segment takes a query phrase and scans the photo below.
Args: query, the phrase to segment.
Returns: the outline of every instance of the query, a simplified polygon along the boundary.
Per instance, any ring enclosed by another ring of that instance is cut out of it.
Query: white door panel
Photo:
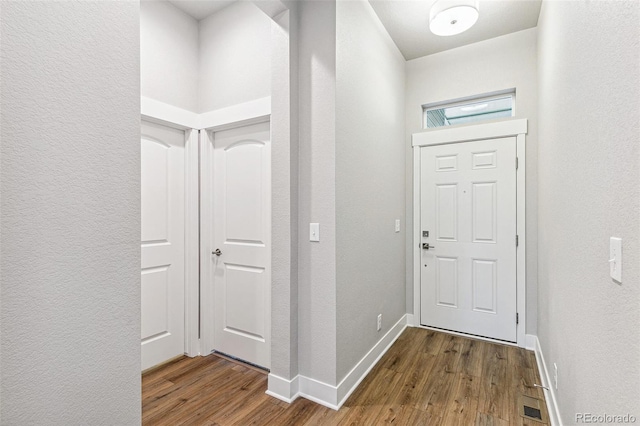
[[[143,121],[141,129],[141,255],[142,259],[141,282],[141,321],[142,371],[171,358],[184,353],[184,156],[185,136],[184,132],[157,124]]]
[[[271,277],[270,252],[270,190],[270,128],[268,122],[224,131],[216,132],[211,136],[213,147],[213,195],[213,227],[209,253],[220,250],[220,257],[212,253],[209,258],[213,272],[214,328],[213,345],[216,350],[266,368],[270,368],[270,281]]]
[[[515,167],[516,147],[515,137],[426,147],[421,148],[421,231],[429,231],[429,237],[421,238],[422,243],[427,243],[433,248],[421,250],[421,324],[456,331],[503,340],[516,342],[516,171]]]

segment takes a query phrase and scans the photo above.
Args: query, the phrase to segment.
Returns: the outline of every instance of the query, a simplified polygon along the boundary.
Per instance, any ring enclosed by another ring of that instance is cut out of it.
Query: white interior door
[[[516,139],[505,138],[425,147],[421,148],[421,257],[421,324],[486,337],[516,342],[516,324]]]
[[[212,237],[208,246],[202,251],[208,256],[202,260],[210,262],[213,291],[214,327],[213,349],[266,368],[270,368],[270,281],[271,277],[270,246],[271,212],[270,127],[268,122],[223,131],[215,132],[211,138],[213,152],[212,191]]]
[[[184,212],[185,208],[184,193],[184,162],[185,132],[142,120],[141,135],[141,250],[142,263],[141,268],[141,317],[142,371],[169,359],[184,353]]]

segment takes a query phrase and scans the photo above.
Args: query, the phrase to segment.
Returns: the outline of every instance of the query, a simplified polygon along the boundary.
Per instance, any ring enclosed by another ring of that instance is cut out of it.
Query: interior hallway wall
[[[2,2],[1,29],[1,141],[0,270],[2,299],[0,310],[2,329],[0,348],[2,362],[0,422],[7,425],[134,425],[140,423],[140,131],[140,16],[137,2]]]
[[[307,1],[299,3],[299,189],[298,306],[298,338],[299,374],[332,385],[336,384],[336,199],[335,169],[336,76],[336,1]],[[320,242],[309,242],[309,225],[312,221],[320,224]]]
[[[620,414],[630,413],[640,419],[640,286],[639,247],[640,239],[640,147],[639,143],[640,127],[640,4],[636,1],[599,2],[566,2],[544,1],[538,27],[539,79],[539,310],[538,335],[547,365],[552,369],[555,362],[559,368],[557,397],[564,424],[576,424],[575,413]],[[609,277],[609,237],[621,237],[623,258],[622,285]]]
[[[271,124],[272,146],[272,187],[276,188],[272,194],[272,282],[271,286],[272,302],[271,366],[270,374],[289,380],[298,375],[298,201],[298,99],[297,32],[298,22],[297,3],[289,2],[289,10],[276,15],[271,25],[271,103],[272,107]]]
[[[533,28],[416,59],[407,61],[406,121],[406,159],[407,163],[406,188],[407,241],[405,246],[408,254],[406,274],[407,290],[407,312],[413,312],[413,154],[411,146],[411,134],[423,131],[422,105],[514,88],[516,89],[516,117],[529,119],[528,133],[526,137],[526,192],[526,245],[527,255],[526,304],[527,308],[526,333],[536,335],[537,313],[537,170],[538,166],[537,155],[538,138],[537,133],[537,29]]]
[[[199,32],[198,21],[166,1],[142,0],[140,4],[140,36],[141,78],[141,95],[176,107],[198,113],[198,94]]]
[[[250,1],[238,1],[200,21],[199,43],[200,48],[198,77],[199,81],[199,104],[197,112],[202,113],[270,96],[271,92],[271,19]]]
[[[405,173],[404,128],[405,60],[368,2],[360,1],[337,2],[336,117],[336,181],[337,329],[337,382],[341,380],[405,313],[405,230],[404,179]],[[383,315],[382,330],[376,331],[378,313]],[[395,233],[395,219],[401,220],[401,232]]]

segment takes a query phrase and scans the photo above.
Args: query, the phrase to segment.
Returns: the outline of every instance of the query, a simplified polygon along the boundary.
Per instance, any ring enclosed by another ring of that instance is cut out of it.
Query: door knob
[[[430,246],[429,243],[423,243],[422,246],[423,249],[426,250],[432,249],[436,248],[434,246]]]
[[[217,256],[220,256],[222,253],[220,249],[218,247],[216,250],[211,253],[215,255]]]

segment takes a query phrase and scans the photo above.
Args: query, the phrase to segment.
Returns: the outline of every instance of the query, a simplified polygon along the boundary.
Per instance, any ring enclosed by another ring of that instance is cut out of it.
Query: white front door
[[[141,300],[142,371],[184,353],[184,186],[184,160],[185,132],[142,120],[141,136]]]
[[[512,342],[516,340],[516,141],[514,137],[424,147],[420,148],[421,244],[421,308],[420,317],[422,325],[429,326]]]
[[[271,213],[270,128],[269,123],[261,123],[213,133],[210,137],[213,148],[212,195],[212,234],[209,245],[203,252],[208,256],[202,260],[210,263],[213,292],[213,316],[214,324],[213,349],[265,368],[270,368],[270,281],[271,277],[270,246]]]

